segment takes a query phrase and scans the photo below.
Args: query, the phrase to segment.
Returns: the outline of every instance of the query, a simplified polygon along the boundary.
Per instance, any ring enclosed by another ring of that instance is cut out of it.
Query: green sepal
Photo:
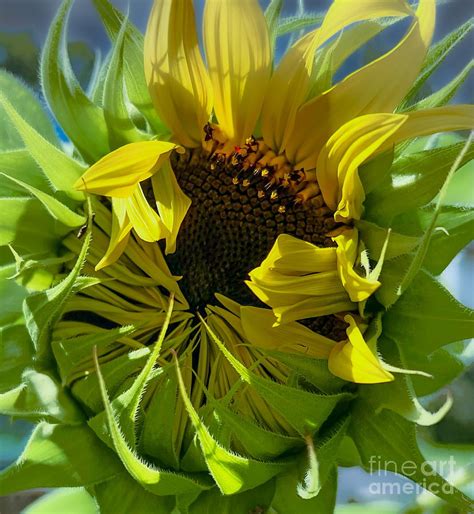
[[[459,508],[463,512],[473,508],[473,503],[461,492],[453,487],[432,468],[422,455],[418,447],[416,436],[415,425],[392,411],[384,409],[375,414],[372,406],[361,399],[354,404],[352,411],[350,431],[361,457],[363,467],[369,472],[388,470],[405,476],[426,488],[431,488],[432,492],[452,505]],[[445,492],[448,486],[452,492],[451,495]],[[411,463],[408,474],[406,463]]]
[[[269,512],[267,510],[271,503],[275,492],[275,481],[271,480],[257,487],[245,492],[236,494],[229,497],[223,496],[217,488],[214,488],[201,494],[196,501],[191,504],[188,510],[188,514],[207,514],[214,512],[221,514],[244,514]]]
[[[20,80],[8,72],[4,69],[0,69],[0,90],[3,96],[17,108],[21,108],[22,115],[27,122],[33,129],[42,134],[45,139],[54,146],[59,146],[58,140],[52,125],[35,94]],[[23,141],[12,124],[9,116],[0,105],[0,151],[9,150],[16,150],[20,149],[24,146]]]
[[[157,496],[149,492],[134,480],[128,473],[125,472],[120,474],[108,481],[95,485],[93,489],[95,499],[99,506],[101,514],[168,514],[172,513],[176,500],[174,496]]]
[[[20,180],[0,172],[0,175],[14,182],[37,198],[43,205],[51,215],[55,219],[67,227],[72,228],[80,227],[85,223],[86,219],[83,215],[76,213],[61,202],[52,196]]]
[[[21,384],[21,377],[24,369],[32,364],[33,360],[34,349],[30,338],[25,326],[22,324],[13,324],[0,327],[0,393],[10,390],[12,386]]]
[[[91,229],[89,225],[82,246],[75,265],[69,274],[60,283],[45,291],[36,292],[27,297],[24,302],[23,310],[28,330],[36,349],[38,361],[47,360],[52,356],[50,343],[52,331],[55,325],[59,320],[64,310],[64,304],[74,291],[76,286],[76,282],[78,278],[85,261],[91,240]]]
[[[281,472],[288,466],[288,462],[267,462],[246,458],[229,451],[218,443],[213,437],[198,415],[188,396],[179,367],[178,361],[176,359],[176,367],[179,387],[184,404],[198,437],[209,471],[222,494],[231,495],[252,489],[266,482]]]
[[[22,180],[32,186],[46,193],[51,193],[52,189],[41,169],[28,151],[24,149],[0,152],[0,171],[10,177]],[[0,183],[0,197],[9,197],[18,196],[23,197],[28,195],[24,188],[11,181],[6,181],[2,180]]]
[[[84,200],[84,195],[80,192],[74,191],[73,186],[76,180],[83,174],[85,170],[84,166],[68,156],[55,146],[48,141],[38,132],[26,122],[0,92],[0,102],[23,141],[27,150],[40,167],[51,186],[56,191],[64,191],[72,198],[79,200]],[[60,174],[57,170],[61,170]]]
[[[86,95],[75,77],[67,54],[66,31],[67,21],[72,4],[72,0],[64,0],[57,13],[51,25],[44,47],[41,60],[41,78],[44,95],[58,122],[79,152],[87,162],[92,163],[109,152],[108,133],[103,110],[92,102]]]
[[[106,30],[111,40],[115,42],[123,25],[125,25],[124,43],[123,54],[126,65],[124,68],[124,76],[128,97],[132,104],[141,112],[148,122],[156,135],[161,138],[166,136],[169,131],[160,119],[156,112],[152,103],[146,82],[144,72],[144,53],[143,49],[144,43],[142,34],[131,22],[125,19],[124,15],[107,0],[93,0],[93,3],[99,14]]]
[[[35,428],[27,445],[22,454],[16,462],[0,473],[0,489],[4,495],[22,490],[41,487],[74,487],[87,486],[113,478],[124,470],[117,456],[104,445],[100,441],[86,425],[58,425],[41,422]]]
[[[428,355],[444,345],[466,339],[474,336],[474,313],[455,300],[449,292],[434,278],[424,271],[420,271],[411,285],[398,302],[393,305],[384,316],[383,321],[385,336],[397,341],[402,352],[405,347],[412,347]]]
[[[97,353],[94,357],[96,370],[99,381],[99,385],[107,419],[108,428],[116,452],[125,467],[132,477],[149,492],[161,496],[191,493],[207,489],[211,487],[212,483],[206,475],[179,474],[168,470],[160,469],[151,464],[147,463],[137,455],[133,448],[131,448],[124,436],[118,423],[117,417],[107,393],[105,382],[102,376],[97,358]]]
[[[401,213],[411,211],[428,203],[437,195],[445,180],[456,158],[462,150],[465,143],[461,142],[452,145],[409,154],[401,157],[395,162],[390,171],[390,175],[379,184],[367,197],[365,201],[365,211],[364,218],[368,221],[387,227],[391,226],[392,220]],[[464,164],[474,157],[474,146],[466,153],[460,165]]]
[[[110,346],[122,337],[130,335],[137,329],[133,326],[126,326],[108,330],[102,330],[97,327],[97,333],[89,334],[66,339],[53,340],[51,344],[54,356],[56,361],[63,385],[69,385],[76,378],[75,373],[81,371],[81,367],[88,364],[92,357],[92,350],[94,346],[102,350],[106,351],[110,350]]]
[[[58,489],[43,496],[28,506],[21,514],[49,514],[56,513],[79,514],[100,514],[94,500],[88,492],[83,488],[74,488],[72,489],[67,488],[63,489]]]
[[[308,500],[303,499],[297,495],[297,491],[298,477],[302,471],[301,466],[297,464],[286,472],[278,476],[276,482],[276,492],[271,506],[274,512],[278,514],[287,514],[291,513],[306,514],[333,514],[336,502],[337,482],[337,467],[331,469],[328,477],[317,496]]]
[[[231,365],[240,376],[243,382],[250,384],[267,403],[280,413],[297,432],[303,436],[317,430],[329,416],[338,403],[352,399],[353,395],[349,393],[341,393],[330,395],[313,393],[267,380],[251,372],[227,350],[225,346],[206,323],[205,326],[211,337]]]
[[[391,185],[390,175],[394,162],[394,148],[393,148],[373,158],[360,166],[359,171],[359,176],[363,186],[366,196],[379,188],[382,183],[382,188],[387,182]],[[367,210],[367,198],[364,205]],[[364,219],[368,216],[364,215]]]
[[[20,384],[9,391],[0,394],[0,413],[8,416],[39,421],[43,419],[54,423],[59,422],[67,424],[80,423],[84,421],[84,417],[77,405],[67,394],[52,374],[48,372],[40,372],[33,369],[25,369],[22,373]]]
[[[287,34],[291,34],[306,28],[316,25],[320,25],[324,18],[324,14],[313,14],[307,13],[301,16],[292,16],[279,19],[276,30],[276,36],[279,37],[283,36]]]
[[[277,36],[277,29],[283,5],[283,0],[271,0],[265,11],[265,16],[268,28],[268,31],[271,45],[272,53],[274,52]]]
[[[142,141],[150,138],[144,133],[139,131],[131,118],[127,108],[125,95],[124,72],[125,65],[124,58],[124,48],[125,36],[127,29],[127,20],[125,19],[116,38],[108,66],[108,70],[104,81],[103,100],[103,104],[105,119],[109,132],[109,142],[111,149],[116,148],[129,143]]]
[[[404,111],[415,101],[421,92],[423,87],[431,76],[439,67],[452,50],[467,36],[472,29],[473,25],[472,18],[447,35],[440,41],[435,44],[429,49],[421,70],[419,76],[401,104],[396,111]]]

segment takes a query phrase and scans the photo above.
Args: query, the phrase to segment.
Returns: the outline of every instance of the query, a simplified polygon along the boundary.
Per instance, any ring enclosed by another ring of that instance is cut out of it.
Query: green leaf
[[[0,172],[1,175],[16,183],[30,193],[39,200],[53,217],[64,225],[73,228],[82,226],[87,221],[85,217],[73,211],[57,199],[30,185],[22,181]]]
[[[159,118],[155,110],[151,100],[145,78],[143,61],[144,57],[143,44],[143,36],[139,30],[129,21],[125,20],[124,15],[118,10],[107,0],[93,0],[94,5],[99,13],[105,28],[111,40],[116,41],[120,32],[122,25],[126,25],[123,51],[124,59],[124,78],[128,95],[131,102],[144,116],[157,136],[164,137],[169,131]]]
[[[110,480],[94,486],[94,496],[100,508],[100,514],[171,514],[175,505],[176,499],[172,496],[157,496],[147,491],[140,485],[127,473],[123,473]]]
[[[9,416],[36,420],[45,419],[52,422],[60,422],[68,424],[79,423],[83,421],[83,415],[75,403],[71,399],[54,377],[49,373],[43,372],[39,372],[33,369],[26,369],[22,374],[22,383],[13,389],[4,393],[0,393],[0,413]]]
[[[359,169],[359,175],[366,195],[368,195],[374,190],[379,188],[382,183],[384,187],[387,183],[391,185],[390,174],[394,161],[394,149],[387,151],[363,164]]]
[[[75,285],[85,261],[91,240],[91,227],[89,222],[89,226],[83,242],[81,250],[77,258],[76,264],[69,274],[60,283],[45,291],[36,292],[25,299],[23,309],[27,327],[33,342],[37,351],[37,356],[38,360],[48,359],[51,355],[51,350],[50,343],[52,330],[63,313],[65,302],[74,290]]]
[[[277,25],[276,33],[277,37],[281,37],[281,36],[299,31],[308,27],[321,24],[324,18],[324,14],[306,14],[301,16],[293,16],[280,19]]]
[[[296,466],[277,477],[276,484],[276,492],[272,503],[272,507],[277,514],[288,514],[292,513],[305,514],[333,514],[335,509],[337,486],[337,469],[334,467],[331,471],[329,476],[318,495],[310,500],[301,499],[297,494],[298,477],[301,471],[300,467]]]
[[[22,149],[0,153],[0,171],[10,177],[19,179],[24,181],[30,185],[46,193],[50,193],[52,190],[48,182],[41,169],[32,157],[27,150]],[[10,181],[0,181],[0,197],[29,196],[23,188]]]
[[[25,449],[17,461],[0,473],[0,489],[4,495],[22,490],[41,487],[74,487],[87,486],[113,478],[124,469],[115,454],[104,445],[100,441],[86,425],[57,425],[41,422],[36,427]]]
[[[28,506],[21,514],[51,514],[56,513],[79,514],[99,514],[95,501],[85,489],[81,488],[73,489],[60,489],[47,494]]]
[[[329,416],[338,403],[353,398],[350,393],[342,393],[330,395],[323,395],[306,391],[264,379],[248,370],[243,364],[234,357],[206,323],[202,320],[210,336],[235,370],[240,376],[243,382],[250,384],[259,394],[264,399],[287,420],[296,431],[303,436],[318,429]]]
[[[445,105],[452,99],[468,77],[474,66],[474,62],[472,59],[460,73],[445,86],[428,97],[424,98],[412,106],[408,107],[406,111],[414,111],[440,107]]]
[[[0,327],[0,392],[4,392],[21,383],[21,377],[24,370],[27,366],[31,366],[33,359],[33,347],[27,331],[24,325],[17,324]],[[7,297],[2,295],[2,299]]]
[[[245,458],[229,451],[222,446],[215,440],[199,417],[188,396],[179,367],[178,361],[176,359],[176,367],[180,392],[190,419],[199,439],[203,454],[210,472],[220,490],[224,494],[234,494],[254,488],[266,482],[285,469],[289,463],[283,462],[266,462]]]
[[[85,169],[82,165],[69,157],[45,139],[23,119],[0,92],[0,105],[2,105],[24,142],[26,149],[37,163],[55,191],[64,191],[73,198],[80,200],[84,198],[83,194],[73,190],[73,184],[83,173]]]
[[[418,351],[422,352],[428,355],[444,345],[469,338],[474,336],[474,314],[453,298],[447,290],[425,271],[421,271],[399,301],[393,305],[383,317],[384,335],[398,342],[402,351],[404,347],[416,347]]]
[[[146,489],[154,494],[162,496],[192,493],[208,489],[211,485],[210,481],[207,481],[205,476],[187,474],[187,475],[175,473],[171,471],[159,469],[143,461],[128,444],[122,433],[107,392],[105,382],[102,376],[97,358],[96,352],[94,358],[101,394],[105,409],[109,431],[116,451],[127,470],[134,479]]]
[[[474,505],[463,493],[448,484],[445,479],[435,472],[431,466],[423,457],[418,448],[416,438],[415,425],[390,410],[383,409],[380,413],[375,413],[371,405],[359,400],[354,406],[352,412],[352,421],[350,429],[352,436],[361,456],[363,467],[368,471],[373,472],[387,470],[406,476],[462,511],[469,511]]]
[[[283,0],[271,0],[268,6],[265,11],[265,16],[267,23],[271,45],[272,53],[274,52],[277,36],[277,29],[278,23],[283,5]]]
[[[20,109],[24,118],[33,129],[42,134],[44,138],[53,145],[59,146],[57,138],[53,127],[36,96],[22,81],[12,75],[4,69],[0,69],[0,90],[6,99],[18,109]],[[0,151],[6,150],[21,149],[24,145],[23,141],[12,124],[9,116],[0,104]]]
[[[432,46],[428,52],[420,74],[415,83],[399,107],[397,111],[404,111],[415,100],[425,84],[431,76],[439,67],[452,50],[469,34],[473,26],[472,20],[469,20],[447,35],[440,41]]]
[[[207,514],[214,512],[221,514],[238,514],[261,513],[266,512],[271,503],[275,489],[275,482],[272,480],[253,489],[227,497],[222,495],[217,488],[207,491],[200,495],[196,501],[189,507],[189,514]]]
[[[464,141],[453,145],[413,153],[399,158],[394,164],[388,177],[374,190],[367,197],[365,203],[365,219],[381,226],[389,226],[396,215],[413,210],[430,202],[437,195],[445,180],[454,162],[464,147]],[[474,158],[474,147],[467,151],[466,155],[462,158],[460,166]]]
[[[146,134],[139,132],[130,116],[126,103],[124,78],[123,74],[124,70],[124,47],[125,35],[127,28],[127,20],[125,20],[117,36],[108,67],[107,74],[105,78],[103,96],[103,106],[105,115],[105,119],[109,130],[109,140],[111,148],[115,148],[129,143],[146,140]]]
[[[50,28],[41,58],[41,75],[43,91],[48,103],[58,122],[87,162],[92,163],[110,151],[108,140],[108,133],[103,110],[92,102],[85,94],[74,75],[67,53],[66,34],[67,20],[73,0],[64,0]]]

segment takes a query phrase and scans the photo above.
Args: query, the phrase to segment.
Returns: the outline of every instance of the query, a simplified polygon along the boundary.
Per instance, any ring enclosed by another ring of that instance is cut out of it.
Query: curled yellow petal
[[[314,332],[308,328],[298,323],[290,323],[276,327],[273,326],[274,320],[273,314],[271,310],[253,307],[241,307],[240,312],[243,330],[247,339],[254,345],[266,349],[290,353],[303,354],[308,357],[323,359],[327,359],[335,344],[332,340]]]
[[[328,366],[331,373],[347,381],[364,384],[380,383],[393,381],[394,377],[390,372],[386,371],[377,355],[371,351],[366,343],[360,330],[352,316],[348,315],[343,319],[350,325],[346,330],[348,340],[336,344],[329,355]]]
[[[131,196],[125,200],[125,204],[128,217],[133,228],[139,237],[145,241],[150,242],[158,241],[167,235],[167,230],[157,213],[151,208],[146,199],[140,186],[138,185]]]
[[[126,200],[119,198],[112,198],[112,220],[110,240],[108,248],[101,260],[96,265],[95,270],[98,271],[103,268],[112,264],[118,259],[123,252],[127,244],[132,226],[128,217],[126,207]]]
[[[315,167],[318,155],[326,140],[342,125],[353,118],[366,114],[380,112],[391,113],[408,92],[419,72],[432,39],[435,22],[436,9],[435,0],[420,0],[415,19],[405,37],[389,52],[350,75],[327,91],[303,105],[297,114],[292,132],[286,150],[288,158],[297,166],[310,169]]]
[[[212,108],[212,93],[208,75],[199,48],[195,24],[195,18],[192,0],[155,0],[150,16],[145,37],[144,54],[145,73],[151,96],[157,111],[180,143],[188,147],[198,146],[202,139],[204,126],[208,121]]]
[[[353,302],[361,302],[369,298],[381,285],[379,281],[368,278],[365,278],[358,274],[354,268],[358,255],[358,233],[357,229],[353,229],[345,231],[340,235],[334,238],[337,245],[337,267],[339,277],[344,288]]]
[[[306,99],[310,86],[310,80],[316,51],[329,39],[346,26],[356,22],[378,17],[391,16],[405,16],[412,13],[411,9],[405,0],[363,0],[355,2],[351,0],[336,0],[328,11],[321,27],[298,41],[286,54],[272,77],[262,113],[262,128],[264,139],[276,152],[281,152],[286,149],[288,141],[295,127],[300,136],[309,137],[308,133],[298,131],[297,111]],[[312,124],[324,122],[324,118],[312,118]],[[316,131],[315,127],[311,126],[310,131]],[[293,157],[294,151],[287,154]]]
[[[173,253],[176,248],[176,241],[180,227],[191,204],[191,200],[184,194],[179,185],[169,163],[165,163],[160,172],[155,174],[152,179],[153,190],[160,218],[167,230],[166,241],[166,253]]]
[[[121,147],[105,156],[89,168],[79,180],[73,186],[78,190],[105,196],[124,198],[132,195],[138,183],[152,176],[167,159],[172,151],[177,148],[176,144],[158,141],[149,141],[128,144]]]
[[[262,105],[271,72],[271,52],[267,25],[262,11],[257,0],[207,0],[204,12],[204,41],[210,77],[214,93],[214,109],[220,126],[228,138],[235,144],[240,144],[253,133]]]

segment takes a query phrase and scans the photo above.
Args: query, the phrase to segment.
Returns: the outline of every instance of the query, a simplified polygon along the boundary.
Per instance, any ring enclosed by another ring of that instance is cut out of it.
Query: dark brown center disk
[[[284,233],[296,236],[319,246],[333,246],[332,240],[324,235],[334,227],[333,215],[317,216],[315,208],[310,205],[297,204],[282,196],[272,201],[267,179],[260,176],[253,176],[244,184],[235,184],[235,170],[230,165],[212,166],[208,154],[195,150],[181,155],[174,153],[172,160],[172,166],[180,186],[193,202],[180,229],[175,253],[167,256],[167,261],[173,274],[183,275],[180,285],[193,310],[200,310],[207,304],[216,302],[214,293],[220,293],[246,305],[255,305],[259,302],[244,283],[250,271],[261,263],[273,245],[278,235]],[[281,205],[285,205],[285,211],[281,212]],[[264,196],[258,191],[267,191]]]

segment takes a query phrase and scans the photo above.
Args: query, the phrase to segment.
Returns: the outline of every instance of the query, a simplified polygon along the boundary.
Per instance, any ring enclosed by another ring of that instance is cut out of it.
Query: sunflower
[[[434,134],[474,129],[474,106],[446,105],[464,79],[465,73],[436,93],[417,102],[412,100],[436,66],[429,51],[435,26],[435,0],[420,0],[416,9],[403,0],[334,1],[317,28],[296,41],[276,65],[273,56],[281,2],[272,1],[265,16],[256,0],[206,0],[203,18],[203,59],[192,0],[155,0],[142,46],[142,35],[105,0],[94,0],[115,45],[89,99],[74,80],[64,50],[64,25],[72,2],[66,0],[53,23],[42,60],[44,96],[75,147],[70,157],[17,114],[9,99],[1,95],[2,105],[26,147],[25,156],[45,173],[49,183],[37,185],[8,172],[11,182],[33,196],[23,214],[41,204],[55,223],[53,242],[38,253],[29,246],[45,242],[43,235],[20,244],[17,235],[7,241],[15,258],[18,287],[27,286],[22,315],[12,324],[34,344],[25,346],[28,364],[14,373],[2,398],[3,412],[41,420],[19,462],[0,475],[1,487],[8,491],[34,486],[84,486],[103,512],[208,512],[211,507],[231,512],[333,512],[338,464],[369,466],[371,456],[417,462],[411,478],[463,509],[470,501],[434,472],[424,477],[427,464],[416,449],[414,425],[435,424],[450,408],[449,397],[436,414],[425,410],[416,396],[439,389],[459,371],[457,359],[440,347],[468,336],[468,313],[433,279],[468,240],[464,210],[448,209],[442,201],[457,169],[471,158],[470,140],[413,152],[410,140]],[[352,53],[403,17],[412,19],[406,33],[394,48],[333,85],[333,76]],[[42,458],[52,462],[41,476]],[[443,373],[436,366],[450,356]],[[82,446],[80,452],[71,452],[71,444]],[[425,314],[413,317],[420,304]],[[436,230],[441,219],[446,232]]]

